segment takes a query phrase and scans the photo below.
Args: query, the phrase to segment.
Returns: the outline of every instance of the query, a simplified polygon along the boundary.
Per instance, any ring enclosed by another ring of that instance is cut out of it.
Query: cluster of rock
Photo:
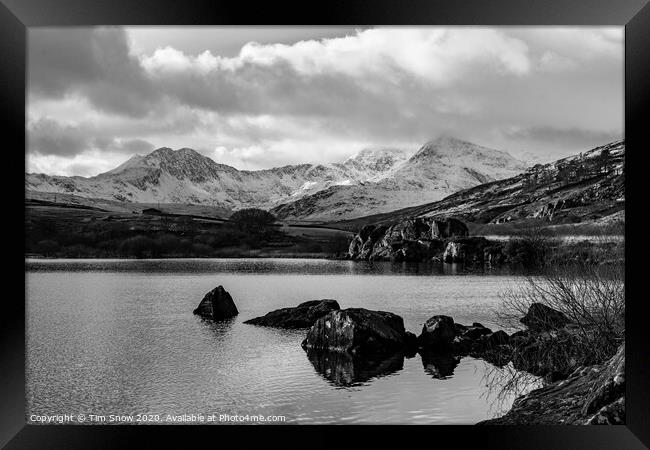
[[[368,225],[364,227],[353,237],[348,250],[348,258],[355,260],[371,260],[410,261],[417,262],[432,261],[479,263],[499,263],[503,258],[502,245],[488,240],[482,237],[470,237],[467,226],[461,221],[453,218],[440,219],[428,218],[415,218],[401,221],[391,226],[383,225]]]
[[[511,363],[517,369],[544,377],[553,383],[517,399],[512,408],[505,416],[481,423],[515,423],[519,424],[542,423],[572,423],[607,424],[624,423],[625,414],[624,403],[624,347],[609,361],[602,365],[585,365],[573,368],[570,373],[560,373],[553,358],[540,358],[539,346],[549,340],[563,340],[573,332],[571,320],[561,312],[539,303],[533,303],[520,321],[527,328],[510,334],[502,330],[494,331],[477,322],[467,325],[456,323],[450,316],[434,315],[424,323],[419,336],[406,330],[402,317],[389,312],[355,308],[341,309],[336,299],[311,300],[292,308],[283,308],[244,322],[248,324],[291,329],[309,329],[301,344],[314,368],[324,377],[338,386],[347,386],[401,370],[405,359],[420,353],[424,370],[433,377],[441,379],[451,376],[463,355],[481,358],[499,367]],[[225,320],[237,314],[237,310],[229,294],[220,285],[205,296],[194,313],[215,320]]]
[[[326,314],[340,309],[338,301],[329,299],[315,300],[304,302],[293,308],[283,308],[270,312],[263,316],[244,321],[247,324],[293,329],[306,328],[311,326],[319,318]]]

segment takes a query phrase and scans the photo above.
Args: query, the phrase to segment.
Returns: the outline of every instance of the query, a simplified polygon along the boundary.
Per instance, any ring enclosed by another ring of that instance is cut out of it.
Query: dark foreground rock
[[[510,411],[504,416],[478,423],[484,425],[560,424],[625,424],[625,347],[623,343],[614,356],[604,364],[582,367],[575,370],[567,379],[549,384],[516,399]]]
[[[218,287],[207,293],[193,313],[212,320],[224,320],[238,315],[238,311],[230,294],[221,286]]]
[[[547,306],[541,303],[533,303],[530,306],[526,314],[520,321],[532,331],[544,331],[555,330],[563,327],[570,323],[570,321],[566,315],[561,312]]]
[[[302,344],[304,349],[313,350],[347,352],[354,355],[370,355],[380,353],[389,353],[406,350],[413,338],[406,332],[402,317],[389,312],[379,311],[373,311],[361,308],[349,308],[349,309],[334,311],[318,319],[311,328]]]
[[[354,386],[372,379],[392,374],[403,369],[404,355],[401,351],[394,353],[378,353],[362,356],[358,356],[345,352],[309,350],[307,356],[317,372],[324,378],[337,386],[347,387]]]
[[[457,333],[457,329],[454,325],[454,321],[452,317],[441,315],[437,315],[428,319],[423,326],[421,334],[418,338],[418,343],[419,347],[431,350],[449,350]]]
[[[338,301],[330,299],[325,299],[321,300],[314,300],[305,302],[300,304],[296,307],[283,308],[270,312],[263,316],[254,318],[246,321],[243,323],[256,325],[291,329],[308,328],[312,326],[319,318],[333,311],[340,309]]]

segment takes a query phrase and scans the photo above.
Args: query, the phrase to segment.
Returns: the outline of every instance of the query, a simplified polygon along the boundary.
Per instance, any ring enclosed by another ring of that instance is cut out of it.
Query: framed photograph
[[[371,443],[401,431],[491,448],[644,449],[650,445],[647,338],[639,280],[626,276],[638,250],[625,242],[638,223],[646,126],[640,117],[649,104],[650,6],[639,0],[605,3],[570,1],[338,1],[321,4],[207,2],[2,0],[0,34],[3,120],[8,174],[8,198],[17,211],[7,234],[18,258],[7,277],[24,295],[6,295],[1,321],[0,444],[7,449],[151,447],[188,434],[214,442],[215,432],[241,443],[256,437],[283,443],[291,433],[312,441],[350,433]]]

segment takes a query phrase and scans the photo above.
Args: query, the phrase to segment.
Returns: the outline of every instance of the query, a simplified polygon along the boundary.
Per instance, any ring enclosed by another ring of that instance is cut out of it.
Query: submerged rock
[[[311,328],[302,344],[303,348],[310,350],[320,350],[346,352],[357,355],[361,354],[386,353],[404,350],[411,339],[407,334],[404,327],[403,319],[399,316],[389,312],[379,311],[373,311],[361,308],[349,308],[349,309],[333,311],[317,320]]]
[[[333,311],[340,309],[338,301],[330,299],[325,299],[321,300],[314,300],[305,302],[300,304],[296,307],[283,308],[270,312],[263,316],[254,318],[246,321],[243,323],[256,325],[291,329],[304,328],[309,328],[321,317]]]
[[[563,313],[547,306],[541,303],[532,303],[529,308],[526,315],[520,319],[520,322],[527,326],[532,331],[546,331],[559,329],[565,326],[571,322],[567,316]]]
[[[216,320],[223,320],[228,319],[237,315],[238,311],[230,294],[221,285],[206,294],[198,306],[193,312],[195,315],[199,315],[205,318]]]

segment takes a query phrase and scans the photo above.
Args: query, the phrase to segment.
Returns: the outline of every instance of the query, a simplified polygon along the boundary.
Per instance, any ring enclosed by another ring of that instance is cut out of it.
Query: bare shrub
[[[540,303],[563,313],[571,321],[566,327],[551,320],[541,326],[545,331],[536,335],[534,339],[528,339],[522,334],[522,339],[513,339],[513,362],[518,360],[527,369],[534,371],[535,365],[566,374],[581,365],[602,363],[613,355],[624,340],[625,322],[624,265],[621,258],[613,258],[614,264],[556,265],[545,269],[542,275],[527,277],[523,286],[502,293],[502,303],[498,316],[502,325],[510,330],[523,328],[520,320],[527,312],[533,303]]]

